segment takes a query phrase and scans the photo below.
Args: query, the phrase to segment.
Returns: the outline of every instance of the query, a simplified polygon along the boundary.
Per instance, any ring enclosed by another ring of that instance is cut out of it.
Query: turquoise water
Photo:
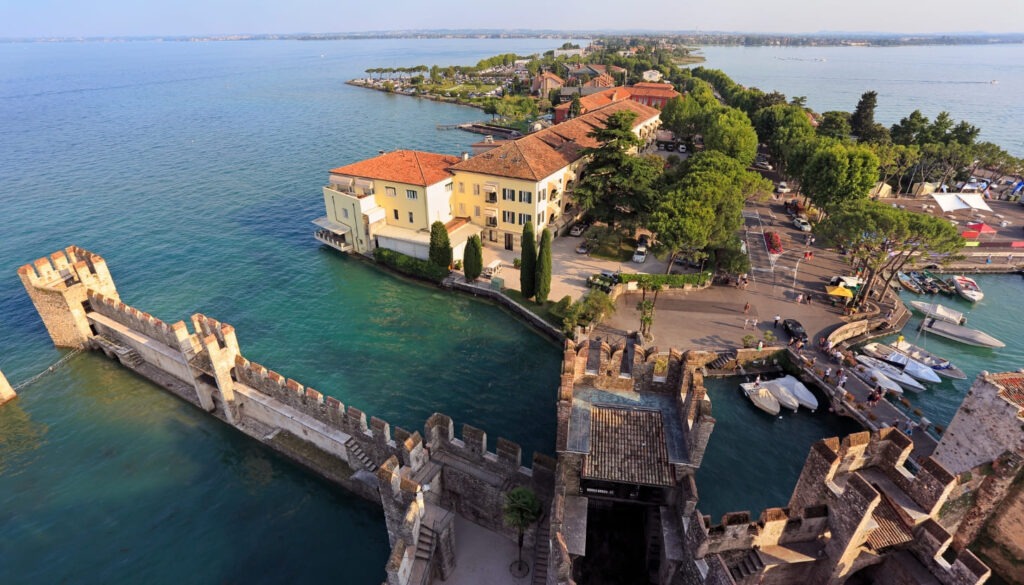
[[[532,53],[556,47],[563,41],[518,39],[505,41],[443,40],[193,43],[0,44],[0,367],[14,384],[36,373],[59,358],[15,275],[18,266],[72,243],[105,255],[125,301],[172,322],[200,311],[236,326],[245,356],[399,426],[415,430],[436,410],[523,444],[526,460],[532,450],[553,452],[558,349],[491,305],[408,283],[323,249],[311,238],[311,220],[322,214],[322,187],[327,170],[399,146],[458,154],[478,137],[436,130],[435,125],[481,119],[480,111],[367,91],[342,84],[368,67],[471,62],[502,52]],[[24,391],[17,400],[0,408],[0,583],[339,582],[380,583],[388,550],[383,518],[372,506],[314,477],[103,358],[86,354]],[[842,431],[841,422],[810,417],[797,433],[761,416],[729,387],[711,390],[719,423],[701,474],[702,509],[711,514],[785,503],[811,441]],[[1008,341],[1021,339],[1008,320],[986,329],[982,310],[1006,314],[1019,297],[1018,281],[980,279],[990,297],[972,313],[971,322]],[[922,394],[922,410],[938,421],[961,386]],[[977,356],[964,369],[1008,369],[1022,357],[1007,350]],[[754,455],[750,446],[776,439],[771,451]]]
[[[561,41],[409,41],[345,42],[33,44],[0,46],[0,314],[0,366],[13,384],[29,377],[59,358],[17,278],[16,267],[72,243],[105,255],[124,301],[172,322],[200,311],[236,326],[244,355],[395,425],[415,430],[436,410],[475,426],[522,443],[526,462],[534,450],[552,453],[559,350],[508,315],[489,305],[406,282],[318,247],[309,222],[323,213],[322,187],[328,169],[401,146],[458,154],[477,138],[466,133],[437,131],[434,125],[482,119],[478,110],[382,94],[342,84],[371,66],[405,66],[425,63],[471,63],[495,53],[547,50]],[[99,356],[80,355],[0,410],[0,583],[381,582],[388,548],[383,518],[376,507],[327,484]]]
[[[849,47],[708,47],[701,49],[707,60],[705,66],[723,70],[739,83],[769,91],[780,91],[789,97],[806,96],[808,106],[819,112],[834,110],[852,112],[864,91],[875,91],[879,94],[875,120],[889,126],[918,108],[930,119],[945,109],[957,120],[966,120],[982,129],[980,139],[995,142],[1016,156],[1024,156],[1024,85],[1024,44],[1001,44],[986,46],[938,46],[865,48]]]

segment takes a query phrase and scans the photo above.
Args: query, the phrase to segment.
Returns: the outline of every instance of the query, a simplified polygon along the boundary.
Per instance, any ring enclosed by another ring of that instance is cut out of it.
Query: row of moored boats
[[[761,382],[760,377],[754,381],[740,384],[740,388],[756,407],[772,415],[778,415],[783,407],[797,412],[798,407],[804,407],[814,412],[818,407],[818,402],[815,396],[805,385],[791,374],[781,378]]]
[[[935,294],[939,293],[949,296],[958,295],[971,302],[977,302],[983,300],[984,294],[977,282],[965,275],[956,275],[946,280],[926,270],[910,272],[898,272],[896,277],[901,287],[915,294]]]

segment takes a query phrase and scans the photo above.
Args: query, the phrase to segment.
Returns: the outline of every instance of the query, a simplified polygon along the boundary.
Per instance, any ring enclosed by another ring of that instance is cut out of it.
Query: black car
[[[799,321],[792,319],[785,319],[782,323],[784,330],[789,334],[791,338],[796,339],[805,343],[808,341],[808,336],[803,326]]]

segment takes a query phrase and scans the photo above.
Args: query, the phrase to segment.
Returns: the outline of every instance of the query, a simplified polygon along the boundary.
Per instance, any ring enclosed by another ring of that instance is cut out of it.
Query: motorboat
[[[932,318],[927,318],[921,322],[921,329],[947,338],[959,342],[980,347],[997,348],[1005,347],[1005,343],[981,331],[942,321]]]
[[[922,294],[922,290],[915,280],[907,274],[903,272],[897,272],[897,279],[900,285],[905,289],[916,294]]]
[[[939,292],[939,288],[933,284],[932,280],[921,273],[916,271],[908,273],[908,274],[922,290],[924,292],[928,294],[936,294]]]
[[[977,302],[982,300],[984,296],[983,292],[974,280],[968,277],[962,275],[952,276],[953,285],[960,296],[971,302]]]
[[[878,370],[887,377],[901,386],[905,389],[914,392],[920,392],[925,390],[924,386],[912,377],[904,373],[895,366],[881,360],[862,354],[856,356],[856,360],[869,368],[873,368]]]
[[[962,312],[958,311],[937,303],[929,303],[921,301],[911,301],[909,304],[914,308],[928,317],[933,317],[940,320],[959,325],[961,325],[967,320]]]
[[[966,374],[959,368],[954,365],[949,361],[929,352],[925,349],[905,341],[897,340],[890,345],[921,363],[930,367],[941,376],[953,379],[958,379],[963,380],[967,378]]]
[[[749,395],[760,388],[766,389],[775,399],[780,407],[788,408],[796,412],[800,404],[795,397],[784,387],[778,384],[776,380],[767,381],[753,382],[741,384],[741,388]]]
[[[818,407],[818,400],[814,395],[802,382],[792,375],[788,375],[773,381],[787,390],[794,396],[800,405],[814,412]]]
[[[740,388],[756,407],[772,415],[778,415],[780,411],[780,404],[773,394],[762,384],[755,382],[740,384]]]
[[[885,394],[894,394],[902,396],[904,392],[902,387],[876,368],[860,365],[853,369],[858,376],[873,388],[877,386],[882,389]]]
[[[940,293],[948,296],[952,296],[956,294],[955,288],[950,285],[939,276],[927,270],[924,270],[920,273],[927,278],[931,279],[931,281],[938,289]]]
[[[891,346],[877,343],[868,343],[861,349],[870,356],[884,361],[895,366],[905,373],[920,381],[930,383],[938,383],[942,381],[937,373],[929,367],[909,357]]]

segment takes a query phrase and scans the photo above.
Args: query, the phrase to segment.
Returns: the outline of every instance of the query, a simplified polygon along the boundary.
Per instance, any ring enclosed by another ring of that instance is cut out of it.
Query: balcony
[[[489,204],[496,204],[497,202],[497,195],[496,193],[488,192],[485,197],[485,202]]]
[[[496,228],[498,224],[497,219],[496,217],[487,217],[485,223],[486,227],[492,228]]]

